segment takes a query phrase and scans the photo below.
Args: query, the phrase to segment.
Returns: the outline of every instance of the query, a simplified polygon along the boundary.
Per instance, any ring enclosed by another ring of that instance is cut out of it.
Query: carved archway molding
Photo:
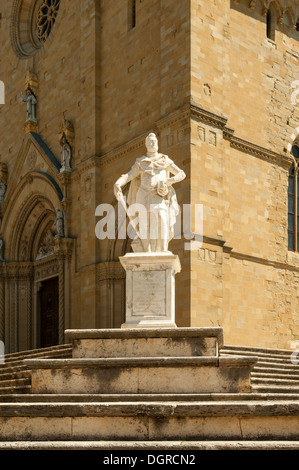
[[[55,207],[61,203],[60,199],[56,189],[46,177],[40,174],[34,175],[31,174],[22,179],[8,203],[4,214],[1,226],[1,232],[5,245],[5,259],[12,260],[20,260],[20,244],[26,225],[32,223],[30,239],[30,248],[32,248],[34,235],[35,235],[42,220],[50,214],[55,218]],[[31,214],[36,215],[35,220],[28,222]],[[42,182],[43,192],[40,191]],[[33,213],[36,207],[36,214]]]
[[[36,259],[42,236],[47,228],[54,222],[56,215],[55,208],[61,205],[61,196],[55,184],[46,175],[36,172],[29,172],[19,183],[7,203],[1,227],[1,235],[4,240],[4,257],[5,261],[0,263],[0,335],[5,344],[6,352],[13,352],[39,346],[39,308],[38,304],[39,296],[37,286],[41,281],[58,276],[59,284],[59,343],[64,343],[64,332],[70,323],[70,267],[73,244],[73,240],[65,238],[53,240],[53,253],[40,259]],[[22,247],[26,248],[26,254],[22,257]]]

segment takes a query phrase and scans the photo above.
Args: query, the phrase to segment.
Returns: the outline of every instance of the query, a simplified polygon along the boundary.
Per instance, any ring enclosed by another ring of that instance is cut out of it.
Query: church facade
[[[98,208],[102,203],[116,207],[113,185],[145,151],[145,138],[152,131],[158,136],[160,151],[169,156],[187,175],[176,187],[179,204],[191,207],[191,233],[196,233],[194,215],[195,205],[201,205],[203,217],[202,241],[188,250],[184,233],[172,240],[169,249],[180,257],[182,271],[176,277],[176,326],[223,326],[225,343],[288,349],[299,337],[299,289],[298,184],[297,165],[299,154],[299,0],[12,0],[1,3],[0,36],[0,79],[5,88],[5,103],[0,105],[1,136],[0,155],[0,335],[7,353],[64,343],[64,330],[71,328],[119,328],[125,319],[125,273],[118,258],[130,250],[131,237],[117,237],[98,239],[95,228],[100,218]]]

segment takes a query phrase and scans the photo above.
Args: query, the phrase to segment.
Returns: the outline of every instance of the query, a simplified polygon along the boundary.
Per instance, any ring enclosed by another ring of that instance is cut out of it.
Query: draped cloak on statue
[[[173,230],[179,210],[176,194],[172,186],[169,186],[167,195],[162,196],[157,192],[160,184],[170,178],[170,173],[177,174],[180,170],[168,156],[162,154],[158,154],[153,157],[143,156],[138,158],[128,174],[130,183],[127,201],[129,207],[133,204],[142,204],[148,213],[151,210],[166,210],[168,213],[168,227],[169,231],[168,240],[172,239],[174,234]],[[133,217],[128,214],[131,223],[137,234],[137,236],[132,245],[134,251],[138,251],[138,229],[135,216]],[[156,183],[153,187],[152,182],[156,178]]]

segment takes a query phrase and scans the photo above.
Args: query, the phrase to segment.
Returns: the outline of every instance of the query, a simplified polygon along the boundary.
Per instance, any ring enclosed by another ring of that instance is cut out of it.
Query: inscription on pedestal
[[[135,271],[133,274],[133,309],[132,316],[140,315],[165,316],[166,314],[165,296],[166,288],[166,271],[153,271],[141,272]]]

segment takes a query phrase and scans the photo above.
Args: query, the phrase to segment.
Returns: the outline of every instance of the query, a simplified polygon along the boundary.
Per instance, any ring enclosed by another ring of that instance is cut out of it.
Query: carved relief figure
[[[4,261],[4,243],[2,238],[0,238],[0,262]]]
[[[114,186],[114,193],[116,198],[126,207],[127,213],[136,232],[136,236],[131,246],[135,252],[148,252],[167,251],[169,242],[173,236],[173,229],[179,209],[175,192],[172,185],[177,182],[182,181],[186,176],[183,170],[177,167],[171,159],[167,156],[158,152],[158,142],[156,134],[152,133],[147,136],[145,143],[147,150],[146,155],[139,157],[129,172],[118,179]],[[129,203],[127,208],[121,188],[130,182],[130,186],[127,203]],[[140,209],[129,211],[133,204],[139,204]],[[138,210],[138,218],[135,217]],[[175,175],[170,178],[170,174]]]
[[[6,164],[2,163],[0,163],[0,208],[3,203],[5,195],[7,188],[8,172]]]
[[[36,259],[41,259],[51,255],[54,253],[54,238],[55,232],[50,229],[46,231],[41,239],[40,245],[38,251]]]
[[[59,208],[56,208],[56,218],[54,223],[55,231],[56,229],[56,234],[55,239],[58,238],[64,238],[64,216],[62,212]]]

